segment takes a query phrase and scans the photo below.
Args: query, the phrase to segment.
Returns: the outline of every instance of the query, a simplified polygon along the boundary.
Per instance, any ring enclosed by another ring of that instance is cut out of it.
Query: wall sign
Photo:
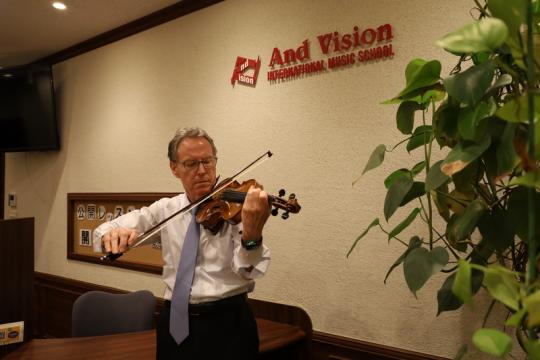
[[[351,66],[357,63],[366,63],[393,57],[395,55],[392,46],[393,33],[391,24],[384,24],[374,28],[361,29],[355,25],[349,33],[330,32],[316,36],[314,41],[306,39],[301,42],[298,47],[282,50],[278,47],[273,48],[268,65],[267,80],[273,84],[286,79],[290,80],[302,77],[305,74],[312,74]],[[236,82],[255,87],[260,65],[260,60],[258,56],[257,61],[238,56],[236,62],[231,80],[233,87]],[[324,59],[312,59],[312,44],[317,44],[313,47],[319,48]],[[245,74],[248,69],[254,69],[254,75],[250,76]]]
[[[231,84],[234,86],[236,82],[246,85],[255,86],[257,81],[259,71],[261,63],[259,56],[256,60],[242,57],[238,56],[236,62],[231,79]],[[249,70],[253,70],[253,75],[249,75],[247,74]]]

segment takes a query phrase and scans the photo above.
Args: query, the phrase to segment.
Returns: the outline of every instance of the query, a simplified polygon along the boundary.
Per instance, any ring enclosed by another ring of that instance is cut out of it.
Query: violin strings
[[[273,155],[271,151],[267,151],[262,155],[244,168],[231,177],[228,181],[218,188],[213,191],[209,194],[198,201],[194,203],[190,204],[171,215],[145,232],[140,234],[136,243],[129,248],[134,248],[142,245],[146,243],[148,239],[149,239],[163,229],[168,223],[171,220],[190,211],[228,186],[238,177],[259,166],[266,161]]]

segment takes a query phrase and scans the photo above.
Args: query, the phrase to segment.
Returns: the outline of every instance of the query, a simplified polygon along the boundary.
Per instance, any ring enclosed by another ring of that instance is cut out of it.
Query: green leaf
[[[450,222],[450,213],[448,203],[448,184],[444,184],[435,191],[434,190],[430,191],[433,200],[437,208],[439,214],[446,222]]]
[[[487,354],[499,357],[505,356],[512,348],[512,339],[506,334],[500,331],[493,329],[486,328],[482,328],[475,332],[472,339],[473,343],[478,349]]]
[[[452,311],[458,309],[462,306],[463,302],[453,294],[452,289],[455,278],[457,273],[453,273],[446,279],[442,286],[437,293],[438,307],[437,316],[441,313],[445,311]]]
[[[353,244],[349,250],[346,256],[347,257],[348,257],[356,246],[359,240],[363,238],[369,231],[371,228],[377,225],[379,225],[379,219],[377,218],[372,221],[372,222],[355,240]]]
[[[523,308],[518,311],[519,312],[514,313],[511,317],[509,317],[505,323],[506,326],[512,326],[516,327],[520,326],[521,323],[526,313],[526,308]]]
[[[387,147],[383,144],[379,144],[374,150],[370,156],[370,157],[362,173],[363,174],[370,170],[371,170],[381,165],[384,160],[385,152]]]
[[[483,153],[481,159],[483,162],[485,172],[489,180],[490,179],[494,179],[497,175],[497,170],[498,166],[497,161],[497,150],[491,149],[491,143],[488,149],[488,150]],[[492,144],[495,145],[496,147],[496,144]]]
[[[460,258],[458,266],[458,269],[454,283],[452,289],[453,294],[460,299],[463,303],[470,304],[472,303],[471,280],[471,267],[468,261],[461,260]]]
[[[420,208],[415,208],[407,217],[407,218],[397,225],[388,235],[388,240],[396,236],[400,233],[412,223],[420,212]]]
[[[510,217],[506,209],[501,209],[496,207],[489,213],[484,214],[478,223],[478,227],[486,245],[490,246],[494,250],[502,251],[512,245],[514,240],[514,233],[512,224],[510,222]]]
[[[507,101],[503,106],[496,111],[495,115],[501,119],[513,123],[519,123],[528,124],[528,100],[527,93],[517,98],[512,98]],[[538,124],[538,120],[540,117],[540,106],[536,105],[535,107],[534,122]],[[534,95],[535,104],[540,104],[540,95]]]
[[[515,166],[519,163],[519,158],[516,153],[513,142],[516,129],[516,125],[511,123],[507,123],[504,131],[501,137],[496,151],[497,167],[497,176],[500,176],[504,174],[512,171]]]
[[[452,290],[457,272],[453,272],[445,281],[442,286],[439,290],[437,294],[438,306],[437,316],[441,313],[445,311],[452,311],[458,309],[462,306],[463,302],[458,298],[454,294]],[[483,279],[483,272],[475,269],[472,270],[471,293],[476,294],[481,287]]]
[[[408,64],[405,72],[406,76],[406,87],[399,93],[398,97],[404,97],[419,89],[433,85],[439,82],[441,67],[441,63],[436,60],[428,61],[421,59],[414,59]]]
[[[508,74],[503,74],[498,78],[497,78],[495,82],[490,86],[486,92],[488,94],[500,89],[501,88],[508,85],[512,83],[512,76]]]
[[[425,185],[423,182],[419,182],[415,181],[414,183],[413,181],[413,186],[411,188],[403,198],[399,206],[401,207],[404,206],[411,201],[417,198],[422,196],[426,193],[425,190]]]
[[[384,184],[386,189],[389,189],[390,187],[397,178],[402,176],[406,176],[411,177],[411,172],[407,169],[398,169],[393,172],[384,180]]]
[[[414,59],[409,62],[406,67],[405,72],[406,83],[408,84],[412,83],[417,75],[421,70],[427,63],[427,61],[423,59]]]
[[[360,177],[359,177],[353,181],[352,185],[354,186],[358,181],[362,175],[368,171],[373,169],[381,165],[384,160],[385,152],[387,147],[383,144],[379,144],[374,150],[370,156],[370,157]]]
[[[527,339],[526,338],[524,346],[528,356],[527,360],[540,360],[540,340],[535,340],[535,341]]]
[[[499,48],[505,41],[508,35],[508,29],[504,22],[496,18],[484,18],[467,25],[452,33],[446,35],[441,39],[436,42],[437,45],[453,53],[467,53],[492,52]]]
[[[536,290],[535,292],[528,296],[522,301],[525,306],[528,314],[527,319],[527,324],[529,328],[534,328],[540,325],[540,291]]]
[[[493,16],[502,20],[506,25],[508,29],[509,35],[512,45],[518,46],[519,42],[518,38],[520,25],[525,22],[525,17],[527,5],[527,0],[514,0],[510,1],[506,0],[490,0],[487,4],[490,12]]]
[[[430,168],[426,178],[425,187],[426,192],[434,190],[445,184],[451,178],[445,174],[441,170],[440,166],[444,160],[440,160],[432,165],[432,167]]]
[[[510,221],[509,222],[512,226],[513,231],[526,243],[528,243],[528,226],[529,222],[528,199],[528,189],[524,187],[519,187],[510,193],[508,204],[508,213],[510,217]],[[535,191],[534,200],[536,209],[540,209],[540,193]],[[540,237],[540,221],[536,221],[536,238]]]
[[[494,251],[491,247],[487,245],[485,240],[481,238],[481,240],[475,248],[473,248],[471,255],[471,263],[478,264],[483,266],[487,266],[490,258]],[[473,269],[473,277],[475,271],[478,271]]]
[[[452,175],[452,180],[454,184],[456,190],[463,194],[474,194],[478,185],[482,178],[484,174],[483,168],[481,163],[478,159],[468,164],[468,165],[462,170]]]
[[[446,92],[442,89],[442,85],[440,89],[431,89],[426,91],[422,94],[421,99],[414,99],[419,103],[425,105],[427,105],[431,103],[431,101],[437,102],[441,101],[445,98],[446,94]]]
[[[445,92],[441,82],[436,82],[434,84],[416,89],[412,91],[408,92],[401,96],[398,96],[388,100],[382,102],[380,103],[384,105],[393,104],[399,104],[405,101],[409,101],[414,102],[420,105],[424,108],[432,102],[438,102],[444,99],[447,93]]]
[[[414,124],[414,116],[416,111],[423,109],[423,106],[415,102],[411,101],[403,101],[400,105],[397,111],[396,122],[397,120],[397,128],[404,134],[411,134]]]
[[[425,165],[425,161],[421,161],[413,166],[414,167],[410,170],[404,168],[396,170],[389,175],[384,181],[385,188],[388,189],[397,178],[401,176],[407,176],[411,178],[412,179],[417,175],[424,169]]]
[[[471,67],[463,72],[451,76],[443,80],[444,85],[449,95],[463,103],[470,105],[473,105],[479,101],[484,95],[492,83],[496,66],[493,61],[489,60],[481,64]]]
[[[407,144],[406,149],[409,152],[419,147],[429,143],[432,138],[431,138],[433,131],[431,125],[421,125],[416,128],[412,136]]]
[[[385,198],[384,209],[384,213],[386,221],[390,218],[400,205],[402,201],[413,185],[413,181],[408,177],[402,177],[397,178],[392,184],[387,193]]]
[[[419,247],[422,245],[422,241],[418,236],[414,236],[410,239],[409,244],[407,250],[395,261],[389,269],[385,277],[384,282],[386,284],[388,278],[392,271],[403,262],[406,257],[412,249]]]
[[[448,101],[449,102],[443,102],[435,112],[433,119],[433,125],[435,138],[441,147],[447,146],[452,148],[457,143],[458,137],[457,123],[460,110],[459,105],[456,105]]]
[[[491,136],[487,136],[479,143],[465,141],[459,142],[449,153],[441,165],[441,171],[447,175],[450,176],[460,171],[470,163],[475,160],[487,150],[491,143]]]
[[[535,127],[535,140],[536,138],[535,153],[536,159],[540,159],[540,124],[537,124]]]
[[[456,243],[465,239],[470,236],[486,209],[485,203],[479,199],[474,199],[462,213],[456,215],[456,220],[448,223],[446,234],[449,241]]]
[[[404,273],[407,284],[412,293],[416,296],[416,292],[423,286],[432,275],[439,272],[448,262],[448,254],[445,248],[439,247],[435,247],[431,252],[422,247],[411,250],[404,260]]]
[[[540,173],[537,168],[536,172],[531,171],[526,173],[527,174],[517,177],[513,178],[510,182],[509,185],[519,185],[530,188],[536,188],[540,189]]]
[[[417,175],[424,169],[426,165],[426,161],[422,161],[416,164],[415,164],[411,170],[412,176],[413,178]]]
[[[519,287],[513,275],[503,270],[504,268],[497,266],[486,269],[484,272],[484,284],[493,298],[499,301],[515,311],[519,311]]]
[[[458,122],[458,129],[459,133],[463,139],[470,140],[476,140],[479,134],[477,134],[478,130],[481,120],[493,115],[497,109],[496,104],[492,101],[488,102],[480,102],[477,106],[473,107],[468,107],[461,110]]]
[[[480,64],[490,59],[490,53],[488,52],[479,52],[477,53],[473,53],[471,56],[472,61],[473,59],[473,64],[476,65]]]

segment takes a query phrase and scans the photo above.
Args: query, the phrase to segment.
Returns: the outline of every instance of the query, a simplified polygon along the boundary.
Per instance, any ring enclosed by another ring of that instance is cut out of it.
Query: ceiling
[[[179,2],[179,0],[63,0],[68,9],[60,11],[52,7],[52,0],[0,0],[0,67],[7,68],[14,66],[24,65],[60,51],[135,20]]]

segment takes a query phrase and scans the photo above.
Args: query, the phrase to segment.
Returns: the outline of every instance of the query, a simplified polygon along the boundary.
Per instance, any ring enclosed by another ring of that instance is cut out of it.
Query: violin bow
[[[218,193],[231,184],[236,178],[249,172],[270,158],[274,154],[269,150],[228,179],[226,182],[215,189],[209,194],[197,201],[189,204],[171,215],[138,236],[138,240],[134,245],[129,247],[129,250],[146,244],[150,238],[160,231],[172,220],[187,213]],[[123,255],[121,252],[114,254],[108,251],[105,255],[100,257],[101,262],[105,260],[113,261]]]

